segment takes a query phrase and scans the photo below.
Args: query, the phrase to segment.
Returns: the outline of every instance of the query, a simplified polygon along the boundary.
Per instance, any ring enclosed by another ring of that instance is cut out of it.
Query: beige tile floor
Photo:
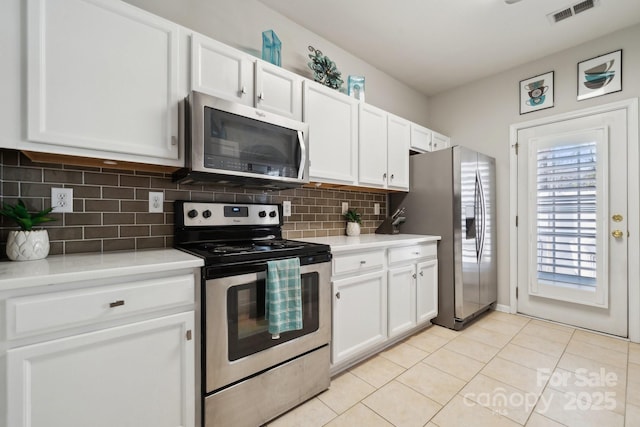
[[[269,427],[362,426],[490,427],[503,426],[572,426],[589,427],[640,426],[640,344],[515,315],[492,311],[460,333],[433,325],[333,378],[330,389],[269,423]]]

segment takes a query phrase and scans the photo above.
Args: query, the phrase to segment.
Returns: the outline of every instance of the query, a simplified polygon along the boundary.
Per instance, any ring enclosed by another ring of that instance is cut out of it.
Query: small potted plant
[[[356,236],[360,234],[360,225],[362,221],[360,213],[355,209],[351,208],[346,211],[343,215],[347,221],[346,234],[349,236]]]
[[[46,216],[54,209],[51,207],[35,213],[30,213],[23,201],[20,198],[15,205],[3,203],[0,215],[15,221],[21,230],[15,231],[11,231],[8,236],[6,248],[7,257],[14,261],[22,261],[42,259],[48,255],[50,246],[47,229],[33,230],[33,226],[46,222],[53,221],[56,219]]]

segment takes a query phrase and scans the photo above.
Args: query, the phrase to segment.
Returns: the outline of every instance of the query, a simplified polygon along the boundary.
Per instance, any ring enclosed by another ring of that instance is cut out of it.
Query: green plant
[[[3,203],[0,211],[0,215],[4,216],[16,222],[21,229],[25,231],[31,231],[32,227],[41,223],[46,222],[55,221],[55,219],[47,216],[53,209],[52,207],[43,210],[39,212],[31,213],[28,211],[25,204],[20,198],[17,203],[14,205]]]
[[[348,209],[343,215],[347,222],[355,222],[359,224],[362,222],[361,215],[356,209]]]

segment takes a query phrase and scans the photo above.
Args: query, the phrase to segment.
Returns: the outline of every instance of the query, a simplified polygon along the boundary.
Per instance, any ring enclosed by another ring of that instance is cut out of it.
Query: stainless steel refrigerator
[[[406,208],[405,221],[400,227],[400,233],[439,235],[443,238],[438,245],[438,316],[431,322],[451,329],[460,330],[469,322],[496,303],[497,295],[496,228],[495,201],[495,159],[460,146],[455,146],[447,149],[410,156],[410,192],[391,194],[389,206],[392,212],[399,208]]]

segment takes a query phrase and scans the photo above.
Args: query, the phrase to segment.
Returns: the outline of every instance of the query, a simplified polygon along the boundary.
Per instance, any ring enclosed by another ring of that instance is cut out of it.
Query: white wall
[[[260,57],[262,43],[261,32],[270,29],[274,30],[282,42],[282,64],[284,68],[311,79],[313,75],[307,66],[309,45],[319,49],[336,63],[345,83],[342,87],[346,90],[347,75],[365,75],[366,102],[415,122],[425,125],[428,119],[428,100],[425,96],[317,35],[305,29],[256,0],[125,0],[125,1],[236,48]]]
[[[510,206],[509,191],[509,125],[517,123],[640,96],[640,24],[601,38],[490,77],[429,98],[429,112],[428,124],[453,138],[453,143],[467,146],[495,157],[497,170],[498,252],[498,303],[509,305],[509,210]],[[623,49],[623,91],[578,102],[576,98],[577,92],[577,63],[619,49]],[[519,116],[519,81],[550,71],[555,71],[555,107]]]

